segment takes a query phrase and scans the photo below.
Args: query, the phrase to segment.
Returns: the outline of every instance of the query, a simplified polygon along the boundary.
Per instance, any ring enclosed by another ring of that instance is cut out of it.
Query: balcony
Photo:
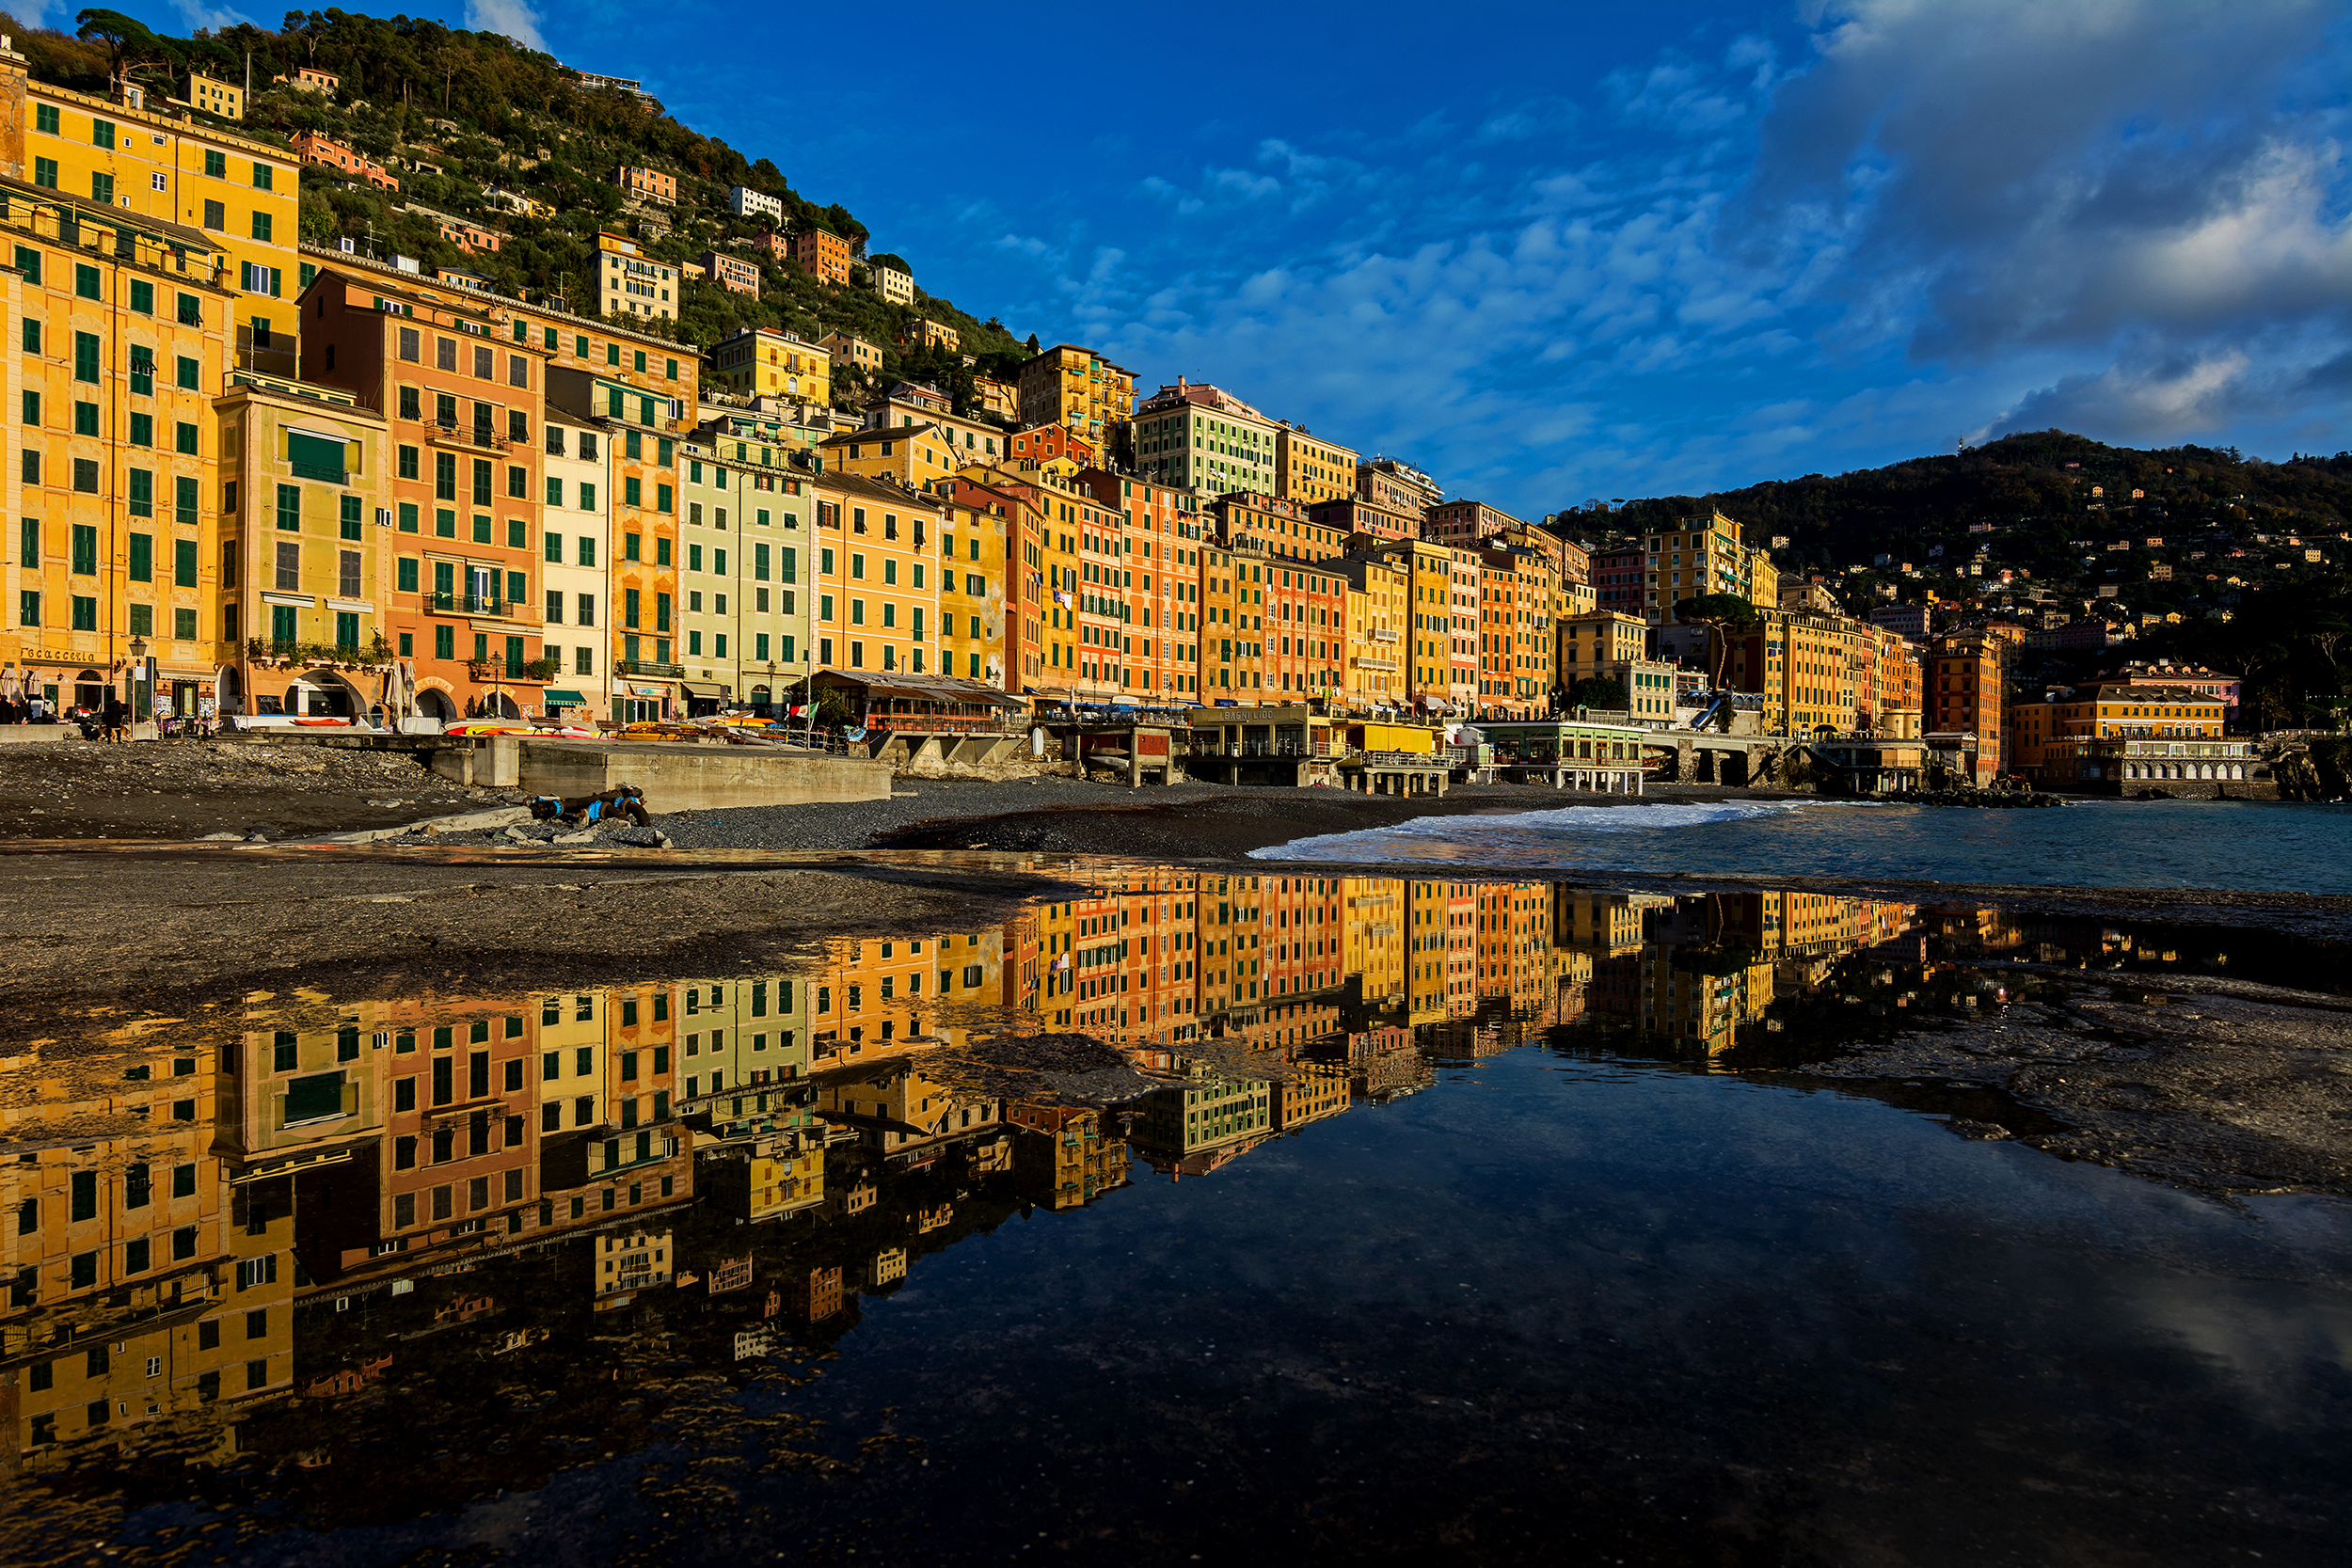
[[[544,658],[515,662],[500,657],[467,661],[469,678],[478,683],[545,683],[556,678],[561,673],[561,660]]]
[[[427,420],[419,421],[423,428],[424,437],[429,444],[478,451],[504,453],[512,450],[512,443],[490,429],[480,427],[470,427]]]
[[[1400,668],[1398,660],[1359,655],[1353,661],[1356,668],[1383,673],[1394,673]]]
[[[1385,627],[1375,627],[1370,629],[1367,634],[1371,641],[1384,643],[1395,643],[1400,641],[1401,635],[1396,629]]]
[[[500,598],[494,595],[437,592],[427,595],[428,610],[437,613],[460,614],[537,624],[541,613],[537,606],[530,601]]]
[[[624,659],[616,662],[614,667],[617,673],[650,678],[681,678],[683,673],[683,666],[679,664]]]

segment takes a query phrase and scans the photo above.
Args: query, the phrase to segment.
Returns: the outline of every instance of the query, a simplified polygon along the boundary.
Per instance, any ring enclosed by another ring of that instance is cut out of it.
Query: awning
[[[587,700],[583,694],[577,690],[564,689],[550,689],[544,693],[548,704],[557,705],[587,705]]]
[[[729,695],[727,688],[717,683],[691,681],[681,681],[681,685],[686,694],[691,697],[707,699],[724,699]]]
[[[1024,708],[1026,705],[1000,690],[978,682],[957,677],[933,676],[904,672],[874,676],[829,668],[818,671],[811,679],[820,683],[860,688],[872,695],[946,703],[976,703],[1009,708]]]

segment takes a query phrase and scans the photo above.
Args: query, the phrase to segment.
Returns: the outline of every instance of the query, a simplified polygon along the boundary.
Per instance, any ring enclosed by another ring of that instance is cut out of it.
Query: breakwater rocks
[[[2067,803],[2062,797],[2038,792],[1961,788],[1900,793],[1887,796],[1887,800],[1901,803],[1921,805],[2004,809],[2058,807]]]

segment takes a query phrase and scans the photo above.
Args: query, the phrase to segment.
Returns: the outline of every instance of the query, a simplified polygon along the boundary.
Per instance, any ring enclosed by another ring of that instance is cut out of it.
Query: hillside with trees
[[[223,128],[279,143],[307,131],[326,135],[385,166],[402,184],[396,195],[330,168],[306,167],[302,182],[301,238],[318,245],[350,238],[361,254],[480,273],[497,292],[593,310],[591,253],[599,230],[629,235],[655,257],[683,265],[716,248],[759,266],[762,291],[756,301],[694,277],[682,282],[677,322],[632,324],[703,348],[747,325],[776,326],[812,340],[840,329],[883,349],[882,379],[930,380],[969,408],[973,374],[1003,374],[1031,352],[993,318],[982,320],[918,288],[913,308],[892,305],[865,288],[824,286],[793,262],[756,256],[749,243],[770,224],[736,217],[724,205],[728,187],[741,184],[777,198],[787,229],[818,225],[843,236],[862,258],[869,232],[847,208],[801,194],[773,162],[678,123],[654,100],[612,87],[591,88],[560,62],[497,34],[451,28],[425,18],[377,18],[332,10],[287,13],[279,30],[241,24],[175,39],[111,10],[79,12],[76,34],[25,26],[1,12],[37,79],[102,96],[119,71],[157,98],[180,95],[190,69],[236,84],[253,83],[244,120]],[[631,207],[615,182],[622,166],[650,166],[676,176],[680,200],[674,214]],[[903,353],[896,344],[901,330],[918,315],[955,328],[974,367],[941,350]],[[469,220],[505,236],[497,253],[470,252],[444,239],[435,219],[419,207]],[[303,66],[336,73],[341,88],[330,95],[271,83]],[[857,407],[871,389],[854,366],[836,368],[836,403]]]
[[[1788,538],[1772,554],[1782,567],[1837,571],[1888,553],[1919,559],[1938,545],[1949,549],[1968,537],[1972,525],[1991,525],[2028,566],[2036,555],[2063,560],[2071,539],[2120,523],[2163,522],[2174,529],[2297,530],[2333,533],[2352,523],[2352,451],[2325,456],[2297,454],[2281,464],[2245,457],[2235,450],[2186,446],[2154,451],[2112,447],[2069,432],[2023,433],[1960,451],[1831,476],[1817,473],[1703,495],[1588,501],[1564,509],[1559,521],[1570,535],[1584,541],[1633,533],[1713,508],[1740,522],[1751,544]]]

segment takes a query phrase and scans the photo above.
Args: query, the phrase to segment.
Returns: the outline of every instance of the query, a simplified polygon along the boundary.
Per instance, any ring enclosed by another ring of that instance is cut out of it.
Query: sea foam
[[[1429,849],[1441,843],[1469,849],[1506,841],[1519,845],[1549,836],[1641,832],[1736,822],[1787,815],[1818,803],[1810,801],[1740,802],[1727,801],[1609,806],[1576,806],[1528,812],[1429,816],[1381,828],[1311,836],[1249,851],[1250,859],[1371,861],[1388,858],[1427,859]]]

